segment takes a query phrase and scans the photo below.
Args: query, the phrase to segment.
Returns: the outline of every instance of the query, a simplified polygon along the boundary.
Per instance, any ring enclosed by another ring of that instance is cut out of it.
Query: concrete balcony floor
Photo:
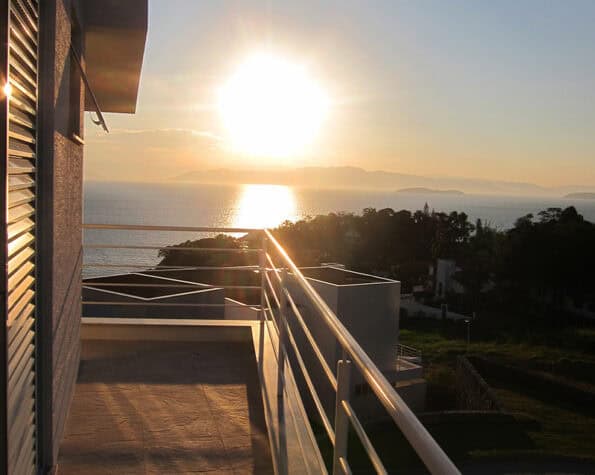
[[[98,340],[83,340],[80,369],[73,402],[66,422],[65,437],[60,449],[57,474],[61,475],[74,474],[124,473],[128,474],[157,473],[272,474],[273,470],[254,352],[252,344],[239,342],[129,341]]]

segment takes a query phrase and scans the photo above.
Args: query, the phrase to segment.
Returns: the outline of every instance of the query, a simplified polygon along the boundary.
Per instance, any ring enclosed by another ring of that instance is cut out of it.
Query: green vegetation
[[[574,383],[588,390],[595,391],[592,370],[595,366],[595,353],[585,349],[595,344],[595,331],[588,329],[566,332],[565,343],[557,347],[536,343],[518,342],[513,339],[473,341],[467,346],[464,323],[406,320],[400,334],[402,343],[419,348],[423,352],[425,375],[428,382],[428,410],[446,410],[455,408],[455,366],[456,356],[464,354],[480,355],[494,361],[550,375],[564,382]],[[550,394],[537,391],[530,386],[496,379],[483,374],[484,379],[491,385],[505,410],[537,422],[524,427],[518,423],[525,437],[509,427],[500,427],[501,433],[493,437],[491,445],[472,440],[465,440],[466,446],[460,439],[460,432],[444,428],[434,435],[443,438],[446,450],[463,459],[503,458],[515,456],[537,456],[544,454],[595,460],[595,409],[587,409],[566,401],[558,400]],[[544,371],[544,369],[561,367],[575,367],[575,373]]]
[[[439,258],[455,260],[460,269],[454,278],[466,289],[464,294],[447,296],[446,300],[433,303],[448,303],[452,310],[465,313],[491,314],[514,313],[508,324],[537,316],[541,318],[559,318],[570,302],[578,307],[595,302],[595,245],[595,226],[579,215],[574,207],[549,209],[519,218],[512,229],[504,231],[495,229],[480,220],[472,224],[465,213],[453,212],[447,213],[431,211],[427,207],[413,213],[407,211],[364,209],[361,215],[333,213],[282,225],[275,232],[298,265],[315,265],[321,262],[341,262],[355,270],[396,278],[402,282],[402,292],[411,292],[414,286],[432,287],[428,269]],[[430,291],[424,298],[431,301],[434,295]]]
[[[318,265],[322,262],[341,262],[351,269],[395,278],[401,281],[403,293],[411,292],[416,285],[428,289],[423,299],[430,304],[448,303],[451,310],[469,314],[473,312],[492,319],[492,328],[496,330],[504,324],[505,334],[514,331],[524,333],[523,338],[530,338],[538,319],[551,321],[545,323],[552,327],[572,305],[577,308],[595,304],[595,225],[583,219],[574,208],[553,208],[519,218],[512,229],[505,231],[496,230],[480,220],[470,223],[466,214],[454,211],[449,213],[431,211],[426,207],[415,212],[367,208],[359,215],[348,213],[330,214],[282,224],[274,232],[298,266]],[[186,242],[161,251],[162,265],[208,266],[257,264],[257,254],[195,251],[200,248],[232,248],[239,250],[248,247],[255,237],[250,235],[240,238],[221,235],[215,237]],[[447,295],[445,299],[434,299],[432,289],[433,281],[427,270],[440,258],[455,260],[460,269],[453,277],[466,289],[463,294]]]
[[[508,387],[496,381],[490,381],[500,401],[507,410],[513,412],[527,414],[539,422],[539,427],[527,430],[527,434],[533,442],[535,447],[532,451],[548,454],[584,458],[589,458],[595,461],[595,454],[592,450],[595,446],[595,416],[578,409],[573,409],[562,406],[557,402],[550,401],[528,394],[524,388]]]
[[[560,472],[590,473],[590,469],[595,467],[595,412],[553,400],[548,394],[535,394],[530,388],[488,378],[505,410],[512,415],[501,417],[484,413],[459,415],[449,414],[436,420],[421,415],[421,419],[433,436],[464,473],[483,473],[483,467],[492,467],[491,473],[498,473],[494,466],[502,467],[502,473],[514,473],[522,466],[528,472],[543,473],[554,463]],[[595,353],[583,351],[584,345],[595,342],[595,332],[587,328],[576,333],[581,343],[572,345],[572,333],[567,333],[565,347],[554,348],[545,344],[519,342],[514,338],[495,341],[485,338],[466,344],[466,326],[462,323],[429,320],[405,319],[401,333],[401,341],[422,350],[426,377],[428,382],[428,411],[448,411],[456,409],[455,376],[455,363],[457,355],[470,354],[481,355],[495,361],[531,369],[567,361],[581,361],[587,364],[595,364]],[[367,424],[368,435],[390,473],[427,473],[413,449],[391,422]],[[363,474],[373,473],[373,469],[356,435],[351,433],[349,439],[349,463],[354,473]],[[324,457],[330,467],[332,459],[332,447],[326,438],[323,429],[319,426],[318,435]]]
[[[210,284],[216,286],[260,286],[260,276],[256,275],[251,269],[239,270],[212,269],[212,267],[231,266],[246,266],[258,264],[258,254],[253,252],[241,252],[251,246],[248,236],[240,239],[221,234],[213,237],[191,240],[161,249],[158,254],[162,259],[158,266],[180,267],[180,270],[173,270],[167,274],[173,278]],[[260,304],[260,293],[259,289],[226,288],[226,297],[227,297],[249,304]],[[181,269],[195,266],[207,269]]]

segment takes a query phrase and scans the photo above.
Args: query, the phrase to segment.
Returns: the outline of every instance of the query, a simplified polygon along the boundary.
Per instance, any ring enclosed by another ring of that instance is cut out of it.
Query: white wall
[[[399,337],[400,282],[388,280],[359,284],[338,285],[314,279],[307,279],[364,350],[386,376],[395,380],[397,352]],[[342,350],[333,334],[317,311],[294,281],[289,277],[288,285],[291,294],[328,365],[332,371],[336,371],[337,362],[341,357]],[[325,409],[332,415],[335,396],[333,388],[327,383],[327,379],[298,324],[289,311],[291,328],[305,364],[308,368]],[[369,408],[378,407],[378,402],[364,395],[353,396],[363,400],[358,406],[365,413],[368,404],[362,399],[370,399]],[[358,372],[354,370],[352,378],[352,388],[364,382]],[[377,417],[376,410],[368,416]],[[423,406],[423,400],[419,405]]]
[[[241,303],[237,301],[230,298],[225,298],[225,306],[224,319],[229,320],[259,320],[259,313],[260,313],[258,309]]]

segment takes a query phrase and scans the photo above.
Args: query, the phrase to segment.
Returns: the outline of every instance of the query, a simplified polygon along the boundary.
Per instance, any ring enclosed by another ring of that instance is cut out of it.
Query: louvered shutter
[[[37,156],[36,140],[38,66],[38,2],[33,0],[2,0],[7,6],[8,37],[7,65],[7,76],[10,87],[5,89],[6,103],[2,111],[7,137],[4,141],[6,201],[5,220],[5,275],[3,281],[5,286],[6,348],[6,393],[7,469],[10,474],[36,473],[36,398],[35,349],[36,342],[35,283],[36,163]]]

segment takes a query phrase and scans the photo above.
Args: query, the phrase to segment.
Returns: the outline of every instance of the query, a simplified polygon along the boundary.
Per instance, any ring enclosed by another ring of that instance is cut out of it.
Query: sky
[[[149,0],[149,28],[136,115],[105,114],[112,133],[107,135],[87,121],[85,174],[87,179],[161,180],[194,170],[223,167],[350,166],[420,175],[469,177],[534,183],[545,186],[582,185],[595,187],[595,1],[480,0],[323,0],[241,0]],[[294,156],[283,158],[253,156],[230,149],[216,106],[217,92],[247,56],[263,50],[307,68],[309,75],[326,91],[330,104],[328,114],[312,143]]]

